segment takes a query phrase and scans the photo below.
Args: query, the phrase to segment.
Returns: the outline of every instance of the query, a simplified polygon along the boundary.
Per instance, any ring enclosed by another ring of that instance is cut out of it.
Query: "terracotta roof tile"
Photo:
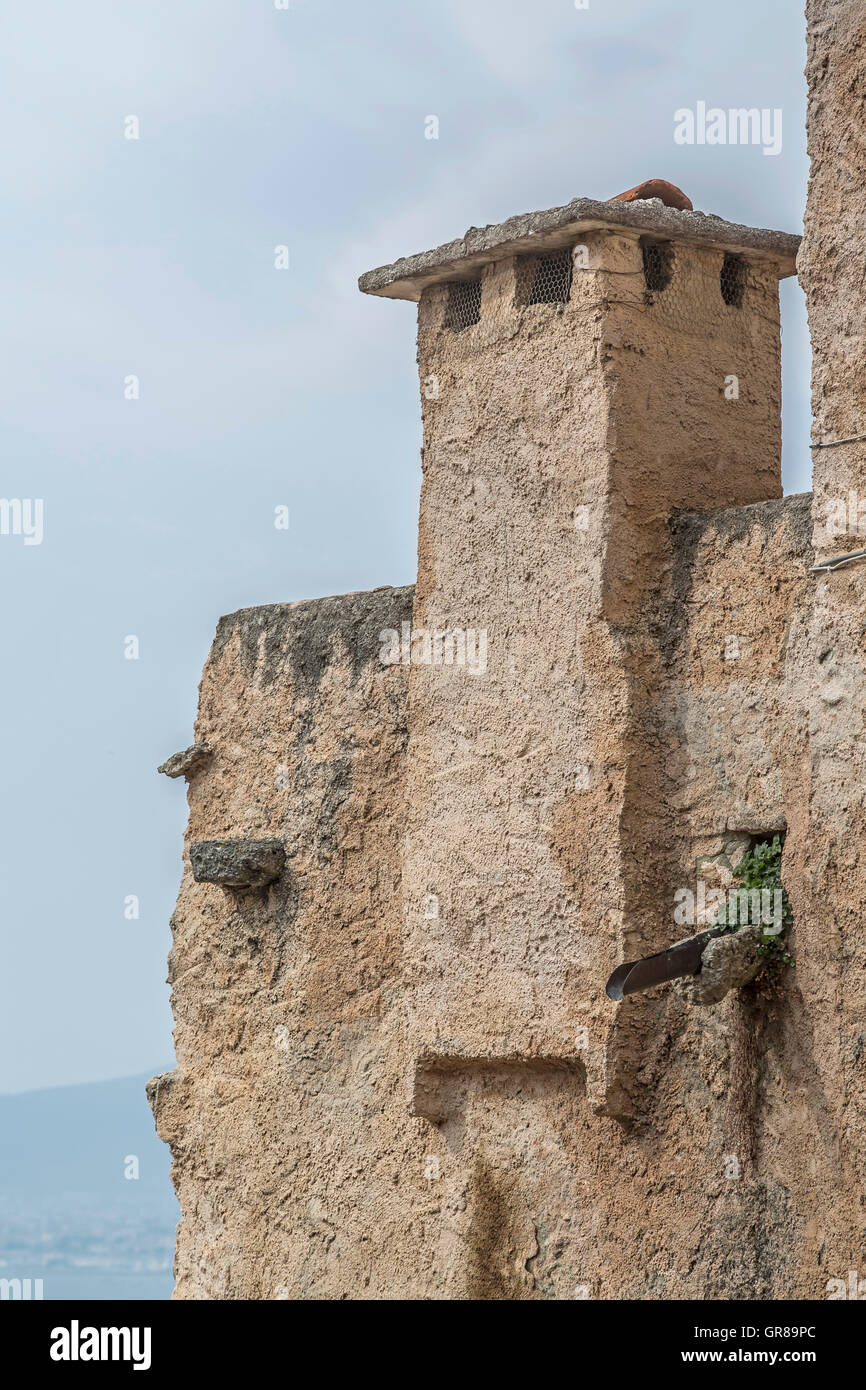
[[[641,200],[658,199],[666,206],[682,210],[693,211],[693,205],[691,201],[683,191],[676,186],[662,179],[650,179],[610,199],[610,201],[618,201],[629,202]]]

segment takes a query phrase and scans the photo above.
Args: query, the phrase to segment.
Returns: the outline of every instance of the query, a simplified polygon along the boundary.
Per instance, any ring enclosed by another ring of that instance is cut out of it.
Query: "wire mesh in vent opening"
[[[738,308],[742,305],[746,276],[746,268],[745,263],[741,257],[732,253],[725,253],[720,274],[720,285],[722,298],[725,304]]]
[[[570,249],[566,248],[549,253],[519,257],[517,272],[517,303],[523,305],[546,303],[564,303],[569,301],[572,279],[572,258]]]
[[[645,287],[648,293],[658,293],[664,291],[671,281],[673,274],[674,251],[671,243],[654,241],[643,237],[641,243]]]
[[[450,282],[448,289],[449,293],[444,318],[444,326],[458,333],[480,321],[481,297],[481,278]]]

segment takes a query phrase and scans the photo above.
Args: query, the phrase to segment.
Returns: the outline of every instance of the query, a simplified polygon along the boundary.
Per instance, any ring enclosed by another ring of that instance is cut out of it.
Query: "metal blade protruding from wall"
[[[713,928],[676,944],[666,950],[619,966],[611,975],[606,984],[606,995],[614,1001],[619,1001],[626,996],[681,977],[699,974],[703,950],[711,939],[721,934],[721,928]]]

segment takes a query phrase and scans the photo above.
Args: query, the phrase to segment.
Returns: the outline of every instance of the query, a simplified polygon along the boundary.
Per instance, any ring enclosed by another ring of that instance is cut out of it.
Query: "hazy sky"
[[[172,1063],[165,959],[186,818],[185,784],[155,776],[156,763],[191,741],[198,681],[218,617],[239,607],[413,581],[420,442],[412,305],[359,296],[358,273],[515,213],[562,204],[578,194],[606,198],[652,175],[684,186],[697,208],[761,226],[800,230],[805,188],[802,0],[730,0],[723,6],[636,0],[497,0],[291,0],[287,11],[270,0],[42,0],[7,8],[0,25],[3,318],[1,497],[44,499],[44,541],[0,534],[3,955],[0,1090],[16,1090],[160,1069]],[[786,491],[809,488],[808,339],[799,287],[783,285]],[[697,105],[782,109],[783,149],[674,144],[674,111]],[[290,507],[290,531],[274,530],[274,507]],[[274,269],[275,246],[289,246],[290,269]],[[140,919],[124,919],[124,898],[140,897]],[[124,399],[125,378],[140,378],[140,400]],[[124,659],[124,638],[139,638],[140,659]],[[425,139],[427,116],[439,116],[439,140]],[[127,117],[138,117],[140,139],[125,139]]]

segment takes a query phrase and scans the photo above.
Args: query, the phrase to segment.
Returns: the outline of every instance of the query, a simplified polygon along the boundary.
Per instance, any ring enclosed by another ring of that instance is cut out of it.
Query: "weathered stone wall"
[[[415,627],[483,630],[489,640],[486,671],[422,662],[411,668],[406,842],[404,859],[411,1042],[425,1076],[443,1066],[559,1060],[574,1066],[576,1037],[589,1038],[577,1060],[586,1070],[591,1103],[623,1117],[631,1114],[635,1064],[645,1045],[634,1000],[615,1017],[597,987],[619,960],[670,945],[667,895],[671,838],[662,652],[651,618],[672,561],[667,521],[675,508],[719,506],[777,495],[781,492],[778,273],[771,263],[745,260],[743,304],[726,305],[720,287],[723,252],[675,242],[669,286],[648,296],[639,238],[598,231],[585,236],[567,303],[518,306],[520,262],[511,257],[485,268],[479,322],[457,333],[448,323],[449,286],[426,289],[419,304],[419,362],[422,390],[425,437]],[[431,922],[424,907],[432,895],[439,909]],[[725,391],[735,373],[739,384],[735,400]],[[428,1103],[419,1085],[419,1114]]]
[[[424,1180],[425,1126],[408,1118],[402,1092],[406,1061],[400,1038],[400,841],[405,801],[406,670],[380,663],[380,631],[410,618],[412,589],[386,589],[358,595],[242,611],[222,620],[202,680],[196,735],[212,756],[190,774],[187,851],[170,961],[178,1069],[149,1084],[159,1132],[172,1145],[174,1180],[183,1213],[177,1237],[177,1298],[383,1297],[428,1287],[432,1253],[423,1228],[430,1187]],[[188,848],[195,841],[271,838],[286,845],[287,870],[270,888],[241,892],[193,880]]]
[[[187,858],[170,961],[179,1068],[149,1086],[159,1130],[171,1145],[182,1214],[177,1256],[178,1298],[825,1298],[829,1281],[866,1269],[864,1042],[866,775],[863,565],[814,577],[812,560],[860,547],[866,444],[817,449],[814,497],[779,498],[778,318],[769,234],[754,234],[744,307],[720,304],[713,229],[698,218],[699,244],[677,249],[677,297],[645,299],[636,236],[621,213],[616,232],[586,234],[589,261],[566,304],[514,307],[515,259],[486,254],[498,237],[535,234],[533,219],[471,233],[462,245],[485,264],[481,322],[456,335],[444,325],[448,246],[420,259],[435,271],[421,297],[418,333],[426,443],[416,594],[401,589],[246,612],[222,621],[204,679],[192,759],[188,840],[280,840],[288,867],[275,885],[246,893],[194,881]],[[866,18],[856,0],[809,0],[809,203],[800,262],[813,336],[815,440],[866,433],[862,120]],[[794,913],[794,969],[776,966],[707,1008],[684,986],[610,1003],[602,991],[611,966],[689,934],[673,917],[677,889],[727,884],[750,836],[785,830],[784,880]],[[433,655],[454,629],[486,634],[486,656],[446,664]],[[551,237],[580,210],[572,206],[539,217]],[[397,663],[382,662],[381,631],[397,632]],[[377,293],[390,284],[387,268],[370,279]],[[414,622],[407,667],[402,624]],[[410,291],[417,265],[397,267]]]
[[[183,1214],[177,1253],[178,1298],[350,1297],[547,1298],[822,1297],[827,1278],[845,1275],[854,1256],[844,1237],[858,1201],[840,1164],[836,1085],[814,1054],[817,1012],[830,1007],[826,983],[811,956],[823,923],[800,919],[795,875],[785,874],[795,900],[798,968],[769,975],[712,1008],[691,1008],[674,988],[624,1002],[641,1049],[633,1064],[632,1119],[599,1114],[587,1094],[580,1046],[559,1055],[455,1056],[418,1069],[416,971],[401,943],[400,846],[406,823],[406,665],[382,665],[380,631],[400,628],[411,612],[411,589],[254,610],[223,620],[204,676],[196,737],[212,756],[192,765],[188,841],[277,837],[286,843],[289,869],[276,886],[246,894],[194,882],[187,867],[175,921],[171,967],[179,1069],[150,1084],[160,1132],[170,1142]],[[674,889],[725,872],[725,851],[740,833],[787,825],[791,854],[803,856],[803,771],[809,756],[800,653],[809,628],[808,497],[675,517],[670,533],[674,562],[651,615],[663,661],[668,753],[678,787],[663,890],[665,942],[685,934],[673,921]],[[616,1011],[603,996],[604,970],[584,986],[599,1010]]]
[[[421,663],[411,669],[405,884],[412,1049],[433,1068],[450,1057],[481,1063],[541,1060],[576,1065],[574,1036],[593,1011],[580,985],[593,971],[593,944],[572,932],[575,894],[581,894],[602,939],[618,911],[616,813],[615,708],[627,696],[616,653],[599,612],[609,410],[599,364],[601,314],[588,291],[589,280],[577,276],[569,304],[514,307],[516,263],[513,257],[486,270],[480,323],[457,335],[444,325],[448,286],[427,290],[419,307],[419,363],[422,382],[434,375],[439,385],[434,399],[423,395],[425,442],[414,624],[419,630],[458,626],[487,634],[487,670]],[[573,818],[578,805],[595,828],[595,849],[575,875]],[[603,711],[586,696],[594,683],[606,684],[607,706]],[[436,920],[426,919],[423,906],[431,893],[439,903]],[[575,529],[576,507],[586,507],[587,531]]]
[[[848,1268],[866,1270],[866,1101],[864,1097],[863,1050],[866,1043],[866,945],[862,906],[866,892],[866,785],[864,602],[866,567],[860,562],[815,579],[808,646],[803,655],[802,674],[809,695],[809,782],[802,790],[806,816],[799,888],[802,916],[814,924],[807,968],[814,972],[822,1004],[812,1012],[813,1059],[808,1084],[833,1124],[840,1190],[849,1193],[847,1219],[837,1238],[849,1255]],[[866,11],[854,0],[807,0],[810,182],[798,272],[806,293],[813,358],[812,395],[813,441],[826,442],[866,433],[866,328],[864,324],[864,264],[866,260],[866,147],[863,136],[863,104],[866,91]],[[866,546],[866,440],[814,449],[813,537],[817,561]]]
[[[699,1069],[708,1091],[697,1090],[711,1116],[716,1148],[711,1164],[726,1173],[718,1206],[721,1223],[710,1239],[724,1268],[723,1246],[742,1237],[751,1274],[740,1282],[740,1297],[822,1297],[828,1275],[822,1262],[845,1258],[835,1238],[839,1171],[830,1154],[834,1144],[832,1118],[804,1087],[813,1045],[811,1010],[826,1006],[819,980],[803,961],[817,926],[803,919],[797,886],[805,826],[803,791],[808,775],[808,720],[802,671],[811,593],[808,495],[705,514],[676,516],[671,529],[675,556],[666,613],[660,612],[666,657],[663,696],[669,710],[668,745],[679,882],[668,886],[670,903],[676,887],[731,887],[733,872],[751,836],[786,831],[784,880],[794,905],[793,970],[774,963],[755,982],[711,1008],[688,1008],[676,1044],[684,1070]],[[730,1269],[714,1296],[731,1297]],[[691,990],[676,988],[673,997],[690,999]],[[657,1013],[655,1026],[669,1030]]]
[[[410,645],[411,589],[245,611],[222,621],[203,679],[194,756],[180,762],[190,780],[189,841],[280,841],[288,866],[275,885],[246,892],[195,881],[187,861],[174,927],[171,967],[178,1068],[149,1087],[160,1132],[171,1144],[180,1203],[177,1298],[711,1298],[822,1297],[827,1280],[856,1266],[858,1186],[846,1155],[837,1050],[821,1053],[842,980],[809,902],[810,602],[808,496],[695,513],[653,509],[636,603],[609,562],[611,487],[603,472],[629,456],[609,450],[613,402],[625,402],[617,349],[604,341],[604,318],[577,298],[574,335],[562,309],[531,305],[522,330],[552,370],[546,393],[505,372],[499,326],[476,349],[469,389],[452,341],[438,363],[440,416],[428,424],[419,590]],[[786,826],[786,881],[795,909],[797,970],[771,972],[711,1008],[697,1008],[675,987],[611,1005],[602,986],[620,951],[660,948],[688,933],[674,922],[674,893],[699,877],[725,885],[745,835]],[[423,628],[488,627],[487,669],[426,663]],[[774,471],[762,478],[743,452],[723,469],[697,471],[695,501],[708,502],[707,486],[776,491]],[[664,812],[642,820],[640,798],[663,784]],[[679,465],[669,478],[674,504],[690,500]],[[484,420],[501,452],[474,449]],[[562,440],[557,457],[533,440],[545,431]],[[588,786],[569,785],[590,747]],[[623,353],[642,325],[616,325]],[[642,914],[634,928],[622,911],[629,894]],[[574,506],[587,506],[586,529],[574,530]],[[497,519],[506,516],[507,545],[497,548]],[[421,373],[430,375],[423,313]],[[566,406],[547,412],[559,381]]]

